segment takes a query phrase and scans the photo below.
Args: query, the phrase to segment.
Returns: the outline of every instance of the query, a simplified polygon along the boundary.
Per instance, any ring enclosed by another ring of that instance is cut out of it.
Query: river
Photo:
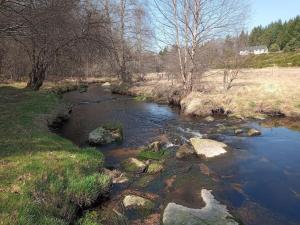
[[[229,152],[225,155],[207,160],[197,158],[186,160],[177,160],[173,157],[167,160],[165,170],[159,175],[150,178],[148,183],[142,185],[138,182],[138,178],[126,185],[114,187],[112,195],[117,195],[126,189],[135,189],[143,192],[159,194],[160,197],[156,209],[157,213],[161,213],[166,204],[171,201],[192,208],[200,208],[204,206],[199,191],[204,188],[212,190],[217,200],[226,205],[232,214],[246,225],[295,225],[300,223],[300,133],[297,129],[297,121],[292,122],[286,119],[268,120],[264,122],[246,122],[232,119],[218,118],[213,122],[206,122],[198,118],[187,117],[180,114],[179,110],[166,105],[137,101],[130,97],[114,95],[108,90],[95,86],[91,86],[86,93],[71,92],[64,95],[64,99],[74,104],[72,115],[70,119],[58,132],[78,145],[83,147],[88,145],[87,140],[89,132],[106,122],[118,121],[123,124],[124,139],[122,143],[99,147],[106,157],[106,168],[118,168],[121,161],[138,153],[137,148],[148,143],[160,137],[165,137],[171,142],[168,149],[173,155],[178,145],[182,144],[192,137],[197,136],[204,136],[221,141],[230,146]],[[238,137],[234,135],[234,129],[241,127],[253,127],[262,131],[262,135],[258,137]],[[166,182],[174,177],[177,177],[172,189],[165,188]],[[131,220],[135,220],[139,216],[129,212],[126,216]],[[119,198],[112,196],[111,201],[118,202]]]

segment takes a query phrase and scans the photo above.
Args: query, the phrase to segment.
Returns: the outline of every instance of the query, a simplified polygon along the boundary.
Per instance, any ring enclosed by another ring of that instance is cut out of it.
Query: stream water
[[[187,160],[177,160],[173,157],[166,161],[165,170],[157,176],[148,176],[146,184],[137,177],[130,184],[113,187],[111,202],[118,202],[120,199],[118,194],[127,189],[136,190],[160,195],[155,209],[158,214],[162,212],[167,203],[172,202],[192,208],[203,208],[203,202],[199,193],[204,188],[212,190],[217,200],[228,207],[232,215],[240,219],[243,224],[252,225],[295,225],[300,223],[300,132],[293,128],[297,128],[297,121],[279,120],[270,120],[266,122],[245,122],[220,118],[211,123],[195,118],[181,116],[178,110],[165,105],[137,101],[130,97],[112,95],[109,91],[97,86],[91,86],[86,93],[72,92],[65,94],[64,98],[74,104],[72,116],[59,132],[63,136],[71,140],[78,145],[86,146],[89,132],[106,122],[117,121],[123,124],[124,139],[122,143],[99,147],[106,157],[106,166],[110,168],[118,168],[121,161],[137,154],[138,147],[149,143],[159,137],[167,138],[170,142],[168,150],[174,155],[178,144],[182,144],[190,138],[196,136],[204,136],[224,142],[230,146],[229,152],[225,155],[209,160],[195,158]],[[241,127],[254,127],[262,131],[262,136],[256,137],[238,137],[234,135],[234,129]],[[124,212],[129,220],[135,221],[140,215]],[[167,183],[172,183],[172,188],[168,187]]]

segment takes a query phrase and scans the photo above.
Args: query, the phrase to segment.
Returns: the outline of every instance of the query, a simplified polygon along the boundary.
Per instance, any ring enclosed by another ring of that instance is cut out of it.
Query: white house
[[[240,51],[240,55],[244,55],[243,56],[251,54],[258,55],[262,54],[266,54],[268,53],[268,49],[267,46],[261,45],[263,46],[254,46],[245,48]]]

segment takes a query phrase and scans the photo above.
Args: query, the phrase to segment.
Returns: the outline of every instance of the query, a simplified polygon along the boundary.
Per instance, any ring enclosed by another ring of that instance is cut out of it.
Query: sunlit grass
[[[55,109],[61,107],[62,103],[56,94],[44,91],[37,92],[21,89],[22,85],[14,85],[14,87],[0,86],[0,175],[0,224],[68,224],[74,220],[78,209],[82,206],[88,206],[107,190],[110,183],[109,178],[101,172],[103,164],[103,155],[93,148],[81,149],[75,146],[69,141],[50,132],[47,127],[47,118],[51,118],[55,113]]]

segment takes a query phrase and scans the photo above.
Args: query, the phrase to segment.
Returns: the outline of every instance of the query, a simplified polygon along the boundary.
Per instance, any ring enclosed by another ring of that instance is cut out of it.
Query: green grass
[[[254,68],[261,68],[277,66],[282,67],[299,67],[300,65],[300,53],[298,52],[289,52],[285,53],[281,52],[283,53],[272,53],[260,55],[255,55],[249,56],[246,62],[247,67]]]
[[[75,146],[69,141],[49,131],[47,125],[47,118],[53,118],[57,108],[62,107],[62,101],[56,94],[44,91],[36,92],[4,86],[0,86],[0,192],[0,224],[52,224],[68,224],[74,220],[79,207],[88,207],[102,194],[107,191],[111,181],[107,176],[100,172],[103,165],[104,158],[101,153],[92,148],[81,149]]]

